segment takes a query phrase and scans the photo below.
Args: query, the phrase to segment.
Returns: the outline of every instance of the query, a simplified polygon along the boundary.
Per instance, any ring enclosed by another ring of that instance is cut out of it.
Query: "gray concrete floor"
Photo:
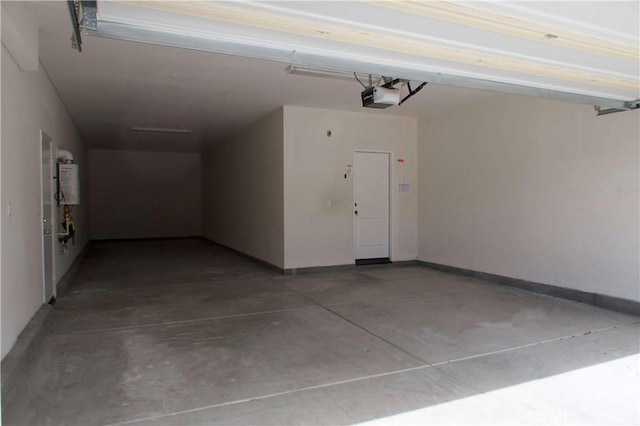
[[[56,425],[127,424],[409,424],[437,423],[442,424],[639,424],[640,389],[638,362],[640,319],[573,302],[413,266],[364,266],[348,271],[284,277],[201,239],[141,242],[95,243],[83,262],[76,284],[56,304],[49,333],[39,349],[37,362],[23,380],[3,416],[3,424]]]

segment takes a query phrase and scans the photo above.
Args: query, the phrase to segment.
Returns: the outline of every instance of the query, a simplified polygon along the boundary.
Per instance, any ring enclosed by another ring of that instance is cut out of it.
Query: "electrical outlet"
[[[7,203],[7,215],[8,217],[12,217],[12,205],[10,201],[8,202]]]

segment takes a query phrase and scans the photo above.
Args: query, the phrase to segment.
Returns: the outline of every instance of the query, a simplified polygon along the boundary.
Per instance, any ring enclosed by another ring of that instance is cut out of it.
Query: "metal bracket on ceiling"
[[[67,2],[73,26],[73,33],[71,38],[72,48],[77,49],[80,53],[82,50],[82,35],[81,30],[86,29],[97,30],[98,26],[97,15],[97,1],[69,0]]]
[[[633,101],[625,102],[623,108],[603,108],[599,106],[595,105],[594,108],[598,116],[600,116],[614,113],[627,111],[640,109],[640,98]]]
[[[82,50],[82,40],[80,28],[80,24],[78,19],[80,10],[80,1],[68,0],[67,3],[71,17],[73,28],[73,33],[71,38],[72,48],[77,49],[80,53]]]
[[[97,1],[93,1],[81,0],[83,16],[81,23],[82,29],[89,30],[97,30],[98,28],[97,3]]]
[[[429,83],[427,82],[422,82],[417,88],[412,90],[410,81],[408,81],[407,84],[409,92],[409,94],[402,99],[399,103],[398,105],[402,105],[406,100],[413,96],[417,93],[425,86]]]

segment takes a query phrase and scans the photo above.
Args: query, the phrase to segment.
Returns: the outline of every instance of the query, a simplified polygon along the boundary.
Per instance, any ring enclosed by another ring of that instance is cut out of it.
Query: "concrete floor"
[[[76,284],[56,304],[50,329],[40,349],[37,362],[22,382],[2,417],[5,425],[171,424],[389,424],[461,423],[478,424],[639,424],[639,319],[590,306],[414,266],[365,266],[352,270],[286,278],[200,238],[145,242],[95,243],[83,262]]]

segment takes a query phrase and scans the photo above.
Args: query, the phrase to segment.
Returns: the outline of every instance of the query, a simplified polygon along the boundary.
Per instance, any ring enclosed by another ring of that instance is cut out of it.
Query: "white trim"
[[[54,166],[54,154],[55,146],[52,139],[44,130],[40,129],[40,148],[39,152],[40,168],[40,219],[39,226],[41,234],[41,256],[43,303],[48,303],[47,296],[47,290],[46,286],[47,282],[45,272],[45,249],[44,245],[45,239],[42,234],[44,211],[43,194],[44,196],[44,171],[42,165],[42,148],[45,143],[49,143],[49,165],[51,174],[51,178],[49,182],[49,189],[51,208],[51,215],[46,219],[50,221],[51,231],[51,287],[52,285],[51,294],[57,298],[56,284],[55,255],[56,215],[56,206],[54,198],[54,177],[55,173]]]

